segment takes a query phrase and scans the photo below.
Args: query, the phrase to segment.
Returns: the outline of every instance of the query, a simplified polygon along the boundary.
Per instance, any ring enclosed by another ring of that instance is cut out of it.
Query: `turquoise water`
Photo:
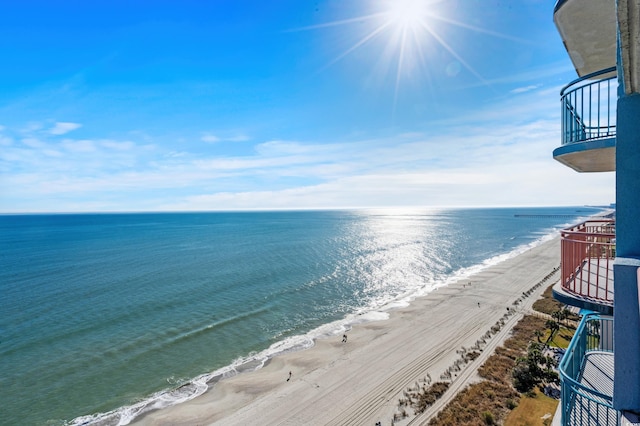
[[[340,332],[359,321],[384,318],[389,309],[521,251],[554,233],[558,228],[598,210],[566,208],[373,211],[40,215],[0,216],[0,399],[2,403],[1,425],[81,424],[98,418],[106,424],[126,424],[142,411],[168,405],[196,396],[221,377],[256,368],[276,353],[310,346],[316,337]],[[526,214],[553,215],[545,217],[521,217]]]

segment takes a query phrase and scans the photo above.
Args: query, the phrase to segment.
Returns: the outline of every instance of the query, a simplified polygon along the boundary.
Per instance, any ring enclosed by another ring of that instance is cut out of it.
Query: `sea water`
[[[407,304],[412,299],[517,254],[557,234],[557,229],[599,211],[583,207],[537,208],[254,212],[111,214],[1,215],[0,225],[0,425],[126,424],[141,413],[193,398],[225,377],[261,367],[268,358],[283,352],[311,347],[315,338],[339,334],[357,322],[387,318],[390,309]]]

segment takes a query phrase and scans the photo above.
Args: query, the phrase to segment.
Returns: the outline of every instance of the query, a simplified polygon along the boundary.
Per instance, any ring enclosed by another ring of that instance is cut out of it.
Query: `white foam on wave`
[[[539,237],[529,243],[518,246],[508,252],[497,255],[487,259],[480,263],[468,267],[462,268],[450,274],[444,279],[432,282],[424,283],[416,283],[416,285],[408,288],[404,294],[391,301],[385,301],[382,307],[376,308],[384,311],[407,307],[417,298],[425,296],[439,288],[445,287],[455,283],[469,278],[488,268],[520,255],[546,242],[550,241],[558,236],[558,230],[567,226],[557,226],[540,232]]]
[[[174,389],[158,392],[147,398],[139,402],[129,406],[121,407],[110,412],[78,417],[67,424],[71,426],[90,425],[113,425],[122,426],[130,424],[134,419],[144,413],[188,401],[204,393],[208,388],[209,375],[202,375],[181,386]]]
[[[78,417],[66,424],[70,426],[91,425],[110,425],[124,426],[129,424],[137,417],[147,412],[182,403],[195,398],[206,392],[211,384],[224,379],[229,378],[241,373],[255,371],[262,368],[269,359],[285,353],[308,349],[314,346],[315,339],[338,334],[349,329],[350,325],[367,320],[385,319],[389,317],[382,313],[370,312],[355,319],[338,321],[320,326],[306,334],[288,337],[273,344],[266,350],[236,359],[229,365],[210,373],[199,376],[175,388],[158,392],[137,403],[119,408],[110,412]],[[176,381],[173,377],[169,381]]]
[[[529,243],[518,246],[506,253],[500,254],[487,259],[481,263],[465,268],[459,270],[452,274],[436,287],[445,286],[468,278],[488,268],[496,265],[505,261],[516,257],[548,241],[550,241],[557,236],[557,230],[553,230],[552,232],[545,233],[540,237]]]
[[[371,311],[360,315],[357,323],[359,323],[377,321],[381,321],[389,319],[390,315],[388,312],[376,311]]]
[[[147,412],[182,403],[195,398],[206,392],[210,385],[241,373],[255,371],[263,367],[269,359],[281,354],[308,349],[314,346],[316,339],[330,337],[342,334],[348,331],[355,325],[375,321],[387,320],[390,316],[390,311],[409,306],[411,302],[440,288],[468,278],[490,267],[517,256],[556,237],[559,226],[545,233],[534,241],[517,247],[506,253],[494,256],[479,264],[458,270],[439,282],[417,283],[401,295],[394,297],[390,295],[382,295],[380,299],[371,302],[368,307],[364,307],[340,320],[322,325],[303,335],[290,336],[273,344],[268,348],[260,352],[236,359],[229,365],[208,374],[199,376],[176,388],[158,392],[137,403],[105,413],[79,417],[67,424],[71,426],[90,425],[115,425],[122,426],[130,424],[135,418]]]

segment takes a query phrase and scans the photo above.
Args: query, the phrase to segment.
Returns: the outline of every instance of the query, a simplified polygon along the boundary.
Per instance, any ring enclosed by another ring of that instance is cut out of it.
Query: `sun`
[[[386,68],[393,69],[394,80],[393,110],[397,102],[401,81],[412,75],[417,75],[421,78],[428,74],[420,71],[425,69],[428,61],[429,49],[438,36],[434,18],[438,9],[435,4],[440,0],[374,0],[379,12],[374,27],[387,35],[380,34],[380,41],[384,46],[382,60],[388,64]]]
[[[438,68],[435,72],[432,67],[440,65],[432,59],[436,54],[441,58],[444,51],[451,59],[444,69],[448,76],[457,76],[460,72],[465,71],[473,75],[484,84],[488,84],[484,78],[462,57],[460,43],[456,46],[449,41],[449,34],[454,27],[476,33],[511,39],[511,37],[489,30],[473,26],[450,18],[453,13],[451,4],[445,0],[361,0],[365,6],[362,14],[349,18],[296,29],[291,31],[301,31],[323,29],[333,27],[350,27],[342,33],[347,41],[343,50],[335,56],[318,71],[321,72],[360,49],[366,49],[371,52],[372,70],[381,70],[379,81],[384,81],[388,78],[393,79],[393,109],[395,109],[402,80],[414,80],[420,84],[432,84],[430,76],[442,71]]]
[[[416,30],[428,24],[427,5],[429,3],[424,0],[393,0],[385,2],[386,12],[383,12],[390,25],[398,29],[406,29]]]

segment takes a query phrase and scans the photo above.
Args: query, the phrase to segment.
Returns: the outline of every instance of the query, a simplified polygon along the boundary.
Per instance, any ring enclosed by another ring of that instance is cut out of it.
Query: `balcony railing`
[[[601,219],[599,220],[589,220],[561,231],[561,259],[562,275],[561,280],[562,288],[567,292],[575,296],[597,302],[612,305],[614,297],[613,274],[613,261],[615,257],[615,221],[611,219]]]
[[[561,90],[562,118],[562,145],[614,137],[616,133],[617,77],[615,73],[617,68],[613,67],[590,74],[571,82]]]
[[[589,314],[584,316],[559,366],[562,389],[561,399],[562,409],[562,425],[599,425],[604,426],[619,425],[619,413],[612,407],[613,383],[613,318],[601,316],[597,314]]]

